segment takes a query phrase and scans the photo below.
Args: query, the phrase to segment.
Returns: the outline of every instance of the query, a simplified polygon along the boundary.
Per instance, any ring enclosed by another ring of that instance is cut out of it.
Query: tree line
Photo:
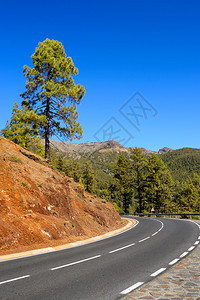
[[[153,207],[156,213],[199,212],[200,208],[200,176],[195,174],[184,181],[179,182],[173,180],[170,172],[166,165],[161,158],[161,157],[155,154],[149,155],[145,155],[140,149],[135,148],[128,157],[120,154],[118,159],[112,170],[104,180],[102,173],[98,176],[99,169],[96,164],[91,162],[85,157],[75,160],[70,157],[61,156],[52,150],[52,157],[54,166],[59,170],[83,185],[85,190],[113,203],[116,209],[121,213],[135,213],[133,212],[149,213]]]

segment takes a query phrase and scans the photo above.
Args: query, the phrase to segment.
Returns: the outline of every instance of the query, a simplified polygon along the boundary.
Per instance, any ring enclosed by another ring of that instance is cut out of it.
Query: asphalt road
[[[81,246],[44,254],[7,261],[0,262],[0,299],[13,299],[11,300],[24,299],[28,300],[35,299],[56,299],[83,300],[98,299],[106,300],[119,299],[134,289],[151,280],[184,257],[186,257],[197,245],[200,240],[200,230],[197,224],[185,220],[150,218],[133,218],[139,221],[135,227],[119,235],[99,241]]]

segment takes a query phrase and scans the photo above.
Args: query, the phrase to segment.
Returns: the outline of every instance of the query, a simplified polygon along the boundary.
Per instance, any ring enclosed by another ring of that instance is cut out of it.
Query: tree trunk
[[[45,158],[47,161],[48,163],[50,160],[50,149],[49,134],[49,126],[50,116],[49,111],[50,107],[49,102],[50,104],[50,99],[48,98],[47,97],[46,113],[47,125],[46,123],[45,130]]]

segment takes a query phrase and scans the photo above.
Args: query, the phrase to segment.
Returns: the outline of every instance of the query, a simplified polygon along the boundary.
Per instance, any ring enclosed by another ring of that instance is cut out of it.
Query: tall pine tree
[[[133,193],[132,184],[132,180],[130,172],[130,164],[123,155],[120,155],[120,156],[116,165],[115,164],[114,175],[115,183],[113,187],[112,188],[119,193],[119,196],[121,196],[123,204],[123,209],[125,213],[128,213],[129,211],[129,206],[131,203]]]
[[[147,200],[148,206],[147,208],[150,212],[150,207],[154,207],[156,213],[157,212],[167,212],[172,211],[173,207],[172,203],[172,199],[173,181],[170,173],[164,163],[157,155],[154,154],[148,158],[148,172],[146,180],[147,184]]]
[[[26,84],[26,91],[21,95],[23,99],[23,104],[27,103],[31,108],[35,110],[38,115],[44,115],[46,118],[46,122],[43,128],[43,132],[45,139],[45,157],[49,162],[50,156],[50,136],[57,134],[65,139],[82,138],[82,129],[80,125],[77,121],[78,116],[76,104],[79,104],[85,93],[84,87],[79,84],[74,84],[73,76],[78,74],[78,70],[74,65],[71,57],[66,57],[66,54],[62,44],[58,41],[46,39],[45,41],[39,43],[37,48],[32,56],[33,68],[24,65],[24,75],[27,79]]]
[[[146,157],[139,148],[135,148],[132,152],[130,157],[131,159],[132,178],[133,182],[134,194],[134,198],[136,199],[138,206],[137,211],[138,209],[141,214],[145,208],[146,196],[147,183],[146,181],[147,173],[148,161]]]

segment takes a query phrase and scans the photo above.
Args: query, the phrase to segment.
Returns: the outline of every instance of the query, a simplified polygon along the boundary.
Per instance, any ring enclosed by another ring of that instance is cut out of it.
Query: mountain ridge
[[[166,147],[160,148],[157,152],[155,151],[139,147],[126,147],[122,146],[119,142],[112,140],[100,142],[77,143],[71,143],[53,140],[51,140],[51,145],[53,149],[66,153],[71,156],[75,156],[81,154],[79,153],[90,154],[97,151],[101,153],[106,152],[110,152],[114,151],[119,152],[123,152],[130,153],[132,149],[139,148],[143,153],[148,154],[159,154],[168,153],[172,151],[173,151],[173,149]]]

